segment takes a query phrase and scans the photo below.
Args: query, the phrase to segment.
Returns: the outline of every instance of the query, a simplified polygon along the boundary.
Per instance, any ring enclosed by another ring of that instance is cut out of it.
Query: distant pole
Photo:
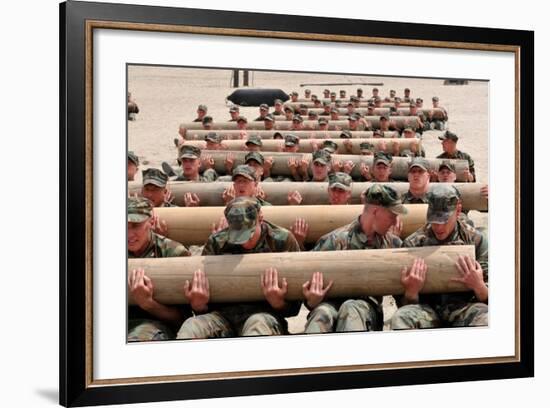
[[[238,88],[239,86],[239,70],[233,70],[233,86],[234,88]]]
[[[249,71],[247,70],[243,70],[243,86],[249,86]]]

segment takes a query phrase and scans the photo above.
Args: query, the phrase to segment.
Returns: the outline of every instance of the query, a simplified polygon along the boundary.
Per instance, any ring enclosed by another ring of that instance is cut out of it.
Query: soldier
[[[295,115],[293,119],[292,120],[291,130],[304,130],[303,119],[301,115]]]
[[[377,96],[377,97],[374,98],[375,109],[376,108],[381,108],[382,106],[382,102],[383,102],[382,98],[381,98]]]
[[[322,106],[321,100],[318,99],[316,95],[315,95],[311,97],[314,104],[314,108],[321,108]]]
[[[243,116],[239,116],[237,119],[237,129],[242,131],[246,131],[247,129],[247,118]]]
[[[409,116],[417,116],[416,126],[416,131],[420,133],[422,135],[423,131],[426,131],[431,129],[430,127],[430,123],[428,122],[424,113],[422,110],[419,110],[416,104],[411,102],[409,105],[410,110],[409,112]]]
[[[392,89],[391,91],[390,89],[390,95],[383,100],[386,102],[393,102],[394,100],[396,95],[396,91]]]
[[[189,145],[183,145],[180,150],[180,154],[178,158],[178,162],[183,170],[182,174],[176,178],[176,181],[189,181],[210,182],[216,180],[218,176],[214,169],[209,166],[214,166],[213,160],[210,156],[206,158],[208,162],[207,164],[208,168],[204,171],[202,175],[199,174],[199,170],[201,166],[201,150],[197,147]]]
[[[352,131],[360,131],[369,130],[370,128],[370,123],[356,113],[348,117],[349,130]]]
[[[321,148],[332,154],[336,153],[338,149],[338,144],[331,140],[324,140]]]
[[[367,116],[375,116],[375,104],[373,102],[369,102],[369,103],[367,107]]]
[[[375,88],[372,89],[372,95],[371,99],[374,100],[378,98],[379,98],[379,89],[375,87]]]
[[[330,97],[330,90],[328,89],[324,89],[323,92],[323,96],[325,99],[329,99]]]
[[[294,153],[298,152],[299,148],[300,138],[294,134],[290,133],[285,136],[285,140],[283,150],[283,152],[288,153]]]
[[[404,288],[405,295],[398,300],[399,308],[391,319],[391,328],[394,330],[422,328],[477,326],[486,326],[488,322],[488,242],[484,235],[460,219],[461,205],[460,195],[454,186],[444,185],[435,185],[428,196],[427,224],[407,238],[402,245],[406,247],[418,247],[442,245],[475,245],[475,258],[460,256],[456,264],[460,277],[451,280],[463,283],[471,291],[466,293],[455,293],[420,295],[428,272],[425,262],[421,259],[415,260],[411,268],[403,267],[401,281]]]
[[[258,196],[258,178],[256,169],[246,164],[237,166],[233,171],[232,176],[233,185],[225,189],[222,194],[222,199],[226,205],[236,197],[247,197],[256,198],[262,207],[266,205],[271,206],[271,204]]]
[[[206,105],[202,104],[200,105],[199,105],[196,112],[197,114],[197,118],[192,121],[194,122],[203,122],[203,118],[206,116],[208,109]]]
[[[308,120],[317,120],[318,118],[318,114],[314,111],[309,111],[308,114]]]
[[[292,121],[294,117],[294,109],[289,106],[285,106],[284,108],[285,120],[288,121]]]
[[[205,135],[204,139],[206,143],[206,150],[224,150],[224,146],[222,144],[222,138],[220,135],[215,132],[209,132],[209,133]]]
[[[253,134],[248,137],[248,138],[245,143],[245,146],[248,151],[261,151],[263,144],[262,138],[258,135],[257,134]]]
[[[336,92],[331,92],[330,95],[330,99],[332,103],[336,102],[336,98],[337,96]]]
[[[363,194],[365,203],[362,213],[356,220],[325,235],[319,239],[312,251],[354,250],[396,248],[401,247],[401,239],[388,231],[397,221],[398,215],[408,213],[402,204],[398,193],[391,187],[384,185],[373,185]],[[315,272],[310,280],[303,285],[304,304],[310,311],[305,328],[305,333],[341,332],[382,330],[383,318],[381,298],[366,296],[361,299],[333,299],[329,301],[323,301],[332,285],[332,281],[324,288],[322,273]]]
[[[320,113],[320,116],[330,116],[331,112],[331,106],[330,102],[326,101],[323,101],[323,112]]]
[[[264,118],[264,130],[274,130],[275,128],[275,120],[272,114],[267,114]]]
[[[274,102],[274,110],[272,113],[272,115],[276,116],[280,116],[284,115],[283,107],[283,103],[282,100],[278,99],[277,98]]]
[[[444,159],[439,166],[437,177],[437,182],[450,183],[454,183],[456,180],[456,172],[454,164],[450,161]]]
[[[341,90],[340,89],[339,94],[340,99],[346,99],[346,90]]]
[[[258,116],[255,120],[254,118],[254,122],[260,122],[264,120],[266,116],[269,112],[269,107],[266,103],[262,103],[260,106],[260,116]]]
[[[256,175],[257,180],[268,182],[275,181],[270,178],[270,172],[273,162],[273,158],[271,157],[264,158],[264,156],[259,152],[248,152],[245,157],[245,164],[255,169]]]
[[[291,101],[292,103],[296,103],[298,100],[298,96],[299,96],[298,92],[294,91],[290,94]]]
[[[318,130],[321,131],[328,131],[328,120],[324,117],[322,117],[318,119]]]
[[[395,144],[396,148],[394,151],[394,155],[398,155],[402,157],[425,157],[426,153],[424,148],[419,146],[417,135],[412,127],[407,126],[403,130],[402,134],[404,138],[412,139],[409,148],[405,149],[399,154],[399,148],[397,144]]]
[[[408,172],[409,189],[403,197],[403,204],[424,204],[428,203],[427,194],[430,187],[430,175],[429,171],[430,169],[429,164],[426,159],[419,157],[420,158],[415,158],[409,163]]]
[[[143,197],[149,199],[154,207],[177,207],[168,200],[171,195],[169,189],[167,188],[168,176],[158,169],[150,168],[143,171],[142,176],[143,182],[141,194]]]
[[[210,116],[204,116],[202,120],[202,124],[203,130],[209,130],[213,129],[214,124],[213,122],[213,118]]]
[[[358,88],[356,91],[356,94],[357,98],[362,99],[364,99],[363,92],[362,88]]]
[[[351,102],[348,102],[346,109],[347,109],[345,114],[350,117],[353,115],[355,115],[355,107],[354,103],[350,101]]]
[[[235,105],[234,105],[229,108],[230,119],[229,122],[236,122],[238,118],[240,115],[240,110],[239,106]]]
[[[445,131],[445,132],[437,138],[442,141],[443,153],[437,156],[437,158],[450,159],[456,159],[467,160],[469,168],[464,170],[464,177],[467,182],[475,182],[476,180],[474,162],[470,155],[457,149],[458,136],[454,133],[449,131]]]
[[[185,321],[177,334],[178,339],[266,335],[279,335],[288,333],[287,324],[284,318],[296,315],[300,307],[300,302],[289,302],[285,300],[288,286],[285,277],[280,284],[278,271],[274,268],[268,268],[262,275],[260,284],[266,301],[256,302],[216,304],[207,304],[208,313],[196,316]],[[249,197],[238,197],[229,203],[224,212],[227,223],[227,227],[210,235],[203,250],[204,256],[231,254],[241,254],[275,252],[292,252],[299,251],[299,246],[291,232],[267,221],[263,217],[261,207],[257,200]],[[201,271],[201,279],[207,282],[206,274]],[[205,296],[209,299],[209,291],[205,290]]]
[[[439,105],[439,99],[436,95],[432,99],[432,110],[430,110],[428,114],[428,118],[430,122],[431,129],[440,130],[445,130],[447,119],[448,121],[448,114],[445,108]],[[438,109],[441,113],[436,112],[435,109]]]
[[[164,305],[154,299],[154,285],[143,269],[136,269],[128,272],[128,281],[129,297],[134,300],[137,306],[129,306],[128,313],[128,333],[127,337],[129,342],[174,339],[173,331],[179,327],[187,316],[191,316],[191,309]],[[128,202],[128,233],[127,237],[128,253],[128,258],[152,258],[190,256],[190,252],[181,244],[164,237],[153,232],[154,217],[152,204],[148,199],[129,197]]]
[[[361,155],[365,156],[369,156],[374,155],[375,148],[374,144],[373,144],[369,142],[361,142],[359,148],[360,146],[360,151]]]
[[[365,162],[361,162],[360,168],[360,172],[363,179],[367,181],[378,182],[391,182],[395,181],[391,178],[392,162],[392,155],[382,152],[376,152],[374,155],[373,162],[372,175],[369,168]]]
[[[380,118],[379,122],[380,130],[381,132],[385,132],[390,131],[390,125],[389,116],[387,115],[381,115]]]
[[[134,181],[136,175],[139,167],[139,159],[137,155],[132,151],[128,151],[128,164],[127,181]]]
[[[410,90],[409,88],[405,88],[404,90],[404,94],[403,101],[409,103],[413,100],[410,95]]]
[[[421,98],[417,98],[415,102],[418,109],[419,109],[423,108],[423,99]]]
[[[305,99],[310,99],[311,97],[311,90],[309,89],[305,89],[304,94]]]
[[[331,169],[331,155],[325,150],[321,149],[312,153],[311,165],[306,154],[301,160],[293,158],[289,159],[289,166],[292,176],[295,181],[310,181],[308,170],[311,166],[312,176],[311,181],[320,182],[328,182],[328,174]]]
[[[340,120],[340,116],[339,109],[335,107],[332,107],[330,111],[330,120],[332,121],[336,120]]]
[[[341,205],[348,204],[351,198],[352,190],[351,186],[352,180],[351,176],[349,174],[342,172],[334,172],[329,174],[328,192],[329,202],[332,205]]]
[[[308,106],[305,104],[303,103],[299,105],[298,114],[302,116],[307,116],[308,114]]]

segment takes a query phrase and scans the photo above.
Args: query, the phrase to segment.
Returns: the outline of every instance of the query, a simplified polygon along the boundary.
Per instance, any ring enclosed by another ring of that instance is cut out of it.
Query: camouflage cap
[[[375,166],[379,163],[383,163],[389,166],[391,165],[393,158],[391,154],[382,152],[377,152],[374,156],[373,162],[373,166]]]
[[[210,116],[204,116],[202,120],[203,125],[204,124],[208,123],[212,123],[213,122],[213,118]]]
[[[303,118],[299,115],[295,115],[292,121],[295,122],[299,122],[299,123],[303,122]]]
[[[346,173],[342,172],[335,172],[329,174],[329,188],[339,188],[346,191],[351,191],[351,187],[352,179],[350,175]]]
[[[308,109],[308,105],[307,105],[303,103],[302,102],[299,106],[299,109]]]
[[[390,92],[390,94],[394,94],[397,92],[395,90],[391,89]]]
[[[415,108],[418,106],[416,104],[411,102],[409,105],[410,108]]]
[[[332,154],[336,152],[338,148],[338,144],[331,140],[325,140],[323,143],[322,148]]]
[[[208,109],[206,105],[202,104],[200,104],[197,109],[197,110],[201,110],[202,111],[207,112]]]
[[[417,98],[416,100],[417,104],[419,102],[423,102],[423,99],[421,98]]]
[[[363,91],[363,89],[361,88],[357,88],[357,90],[355,90],[359,93],[362,93]]]
[[[410,89],[409,88],[405,88],[404,91],[405,92],[410,92]]]
[[[294,109],[291,107],[287,105],[284,107],[284,111],[287,111],[294,112]]]
[[[318,119],[318,123],[321,124],[328,124],[328,119],[324,117],[322,117]]]
[[[299,144],[300,138],[294,134],[287,134],[285,137],[285,146],[287,146],[291,147],[296,145]]]
[[[250,166],[246,164],[242,165],[240,165],[236,166],[232,173],[232,180],[234,181],[237,176],[242,176],[252,181],[256,181],[256,173],[254,169]]]
[[[375,103],[373,102],[369,102],[367,108],[370,109],[374,109],[375,107]]]
[[[373,92],[378,92],[379,90],[379,89],[375,87],[375,88],[372,89]]]
[[[427,194],[428,203],[427,222],[430,223],[441,224],[445,224],[456,209],[457,205],[460,200],[460,195],[458,191],[454,186],[446,184],[435,184]]]
[[[361,151],[367,151],[371,152],[373,151],[375,147],[374,144],[373,144],[369,142],[361,142],[359,146]]]
[[[323,149],[321,149],[314,152],[313,151],[312,158],[312,162],[315,163],[320,163],[324,165],[328,165],[331,161],[331,154],[327,151]]]
[[[324,88],[323,93],[330,93],[330,90],[329,89],[325,89]]]
[[[283,103],[284,102],[280,99],[275,99],[274,101],[274,105],[282,105]]]
[[[432,96],[432,101],[436,102],[439,101],[439,97],[435,96],[433,98]]]
[[[386,208],[395,214],[407,214],[407,209],[403,206],[401,198],[398,192],[393,187],[382,184],[374,184],[363,193],[365,204],[377,205]]]
[[[237,197],[228,203],[224,213],[228,223],[228,242],[231,244],[242,244],[246,242],[251,238],[255,231],[258,220],[258,216],[261,206],[256,198],[246,197]]]
[[[160,170],[155,168],[148,168],[150,169],[143,170],[142,173],[143,185],[151,184],[159,187],[164,188],[167,184],[168,180],[168,176]]]
[[[359,97],[358,99],[355,95],[353,95],[350,97],[350,101],[355,102],[359,101]]]
[[[282,133],[277,131],[278,132],[274,132],[273,137],[273,139],[283,139],[283,137]]]
[[[359,120],[362,117],[357,113],[355,113],[351,115],[348,118],[348,120],[355,121]]]
[[[330,96],[336,96],[337,94],[337,93],[333,91],[334,92],[330,92]]]
[[[201,153],[201,149],[195,146],[190,145],[186,145],[184,144],[180,149],[179,159],[186,158],[196,159],[200,158]]]
[[[340,134],[340,138],[348,138],[346,139],[352,138],[352,135],[350,131],[348,130],[342,130]]]
[[[267,104],[263,103],[261,105],[260,103],[259,109],[262,110],[269,110],[269,106]]]
[[[242,122],[240,121],[247,123],[247,118],[243,116],[239,116],[237,119],[237,122]]]
[[[333,113],[339,113],[339,109],[336,107],[332,107],[334,108],[331,108],[330,112]]]
[[[451,172],[456,173],[455,165],[451,161],[447,160],[443,160],[440,164],[438,170],[439,171],[440,171],[444,168],[446,168],[451,171]]]
[[[145,198],[141,197],[129,197],[127,203],[127,222],[138,223],[144,222],[152,216],[153,212],[153,205],[151,201]]]
[[[309,89],[305,89],[305,93],[311,93],[311,90]]]
[[[254,151],[246,154],[244,159],[245,163],[247,163],[251,160],[253,160],[257,162],[259,164],[263,166],[264,162],[264,158],[262,154],[259,152]]]
[[[297,91],[293,91],[291,94],[291,95],[296,96],[298,96],[299,95]]]
[[[273,122],[275,120],[272,114],[267,114],[263,119],[265,120],[263,121],[268,121]]]
[[[139,157],[132,151],[128,151],[128,160],[135,164],[137,166],[139,166]]]
[[[387,115],[381,115],[380,117],[380,121],[385,120],[389,120],[389,116]]]
[[[257,134],[251,134],[248,138],[245,143],[246,145],[251,144],[258,146],[262,146],[263,145],[262,138]]]
[[[308,119],[313,120],[317,118],[318,116],[318,114],[317,113],[313,111],[309,111],[308,114]]]
[[[325,101],[322,102],[323,106],[330,106],[330,102],[325,100]]]
[[[240,110],[240,108],[238,106],[234,105],[230,107],[229,112],[239,112]]]
[[[450,131],[447,130],[442,134],[438,136],[439,141],[440,140],[444,140],[449,139],[455,142],[459,141],[458,140],[458,136],[454,133]]]
[[[427,172],[430,168],[429,162],[425,159],[421,157],[415,157],[409,162],[408,171],[410,172],[412,168],[417,167],[422,169]]]
[[[412,133],[410,132],[414,133],[414,129],[412,127],[408,126],[403,129],[404,134],[405,132]]]
[[[204,140],[207,141],[214,143],[221,143],[222,139],[221,135],[219,135],[215,132],[210,132],[205,135]]]

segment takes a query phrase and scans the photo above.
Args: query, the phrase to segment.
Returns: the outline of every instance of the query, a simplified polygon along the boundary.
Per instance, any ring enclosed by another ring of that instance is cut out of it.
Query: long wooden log
[[[390,107],[384,107],[382,108],[374,108],[374,115],[390,115]],[[407,105],[407,107],[399,107],[397,110],[401,116],[408,116],[410,113],[410,109]],[[369,111],[366,107],[361,107],[359,108],[355,108],[355,112],[360,113],[364,115]],[[325,110],[322,108],[308,108],[308,112],[314,112],[320,114]],[[344,108],[338,108],[340,116],[344,115],[347,116],[348,109]],[[426,116],[433,109],[421,108],[417,110],[424,113]],[[274,117],[277,119],[281,118],[281,116]],[[440,108],[435,110],[440,111]]]
[[[352,146],[352,152],[347,151],[342,139],[338,138],[332,138],[328,139],[310,139],[299,142],[299,153],[313,153],[313,148],[312,143],[317,143],[320,147],[325,140],[333,140],[338,146],[337,153],[344,154],[351,154],[356,155],[361,154],[360,144],[364,142],[372,143],[376,146],[383,140],[386,145],[388,152],[392,152],[392,148],[394,144],[398,143],[400,152],[410,148],[413,142],[417,144],[420,149],[421,140],[414,138],[386,138],[350,139]],[[278,152],[284,145],[284,140],[265,139],[262,142],[261,152]],[[228,150],[236,151],[241,150],[246,151],[244,146],[245,140],[227,140],[223,142]],[[190,140],[185,142],[185,145],[192,145],[206,150],[206,142]]]
[[[301,205],[317,205],[329,203],[327,191],[328,183],[314,182],[264,182],[260,184],[266,195],[266,200],[274,205],[287,205],[287,193],[295,190],[301,194],[303,200]],[[222,194],[225,189],[231,186],[232,182],[197,183],[191,182],[170,182],[169,187],[174,196],[176,205],[184,206],[184,194],[190,192],[198,195],[201,207],[206,206],[223,206]],[[470,210],[487,211],[488,201],[481,195],[480,190],[483,185],[482,183],[451,183],[461,193],[463,210]],[[368,182],[353,182],[351,204],[359,204],[361,194],[373,184]],[[386,183],[402,194],[406,193],[409,189],[409,183],[403,182]],[[129,192],[139,194],[141,189],[141,183],[131,182],[129,186]],[[431,183],[435,185],[444,183]]]
[[[417,116],[394,116],[390,118],[390,123],[397,128],[401,129],[408,125],[412,125],[417,120]],[[203,129],[202,123],[198,122],[185,122],[180,124],[180,134],[184,135],[189,130]],[[212,130],[228,130],[237,129],[237,125],[236,122],[214,122],[212,126]],[[329,130],[338,130],[349,129],[349,124],[348,120],[339,120],[335,121],[329,121],[328,126]],[[247,129],[258,130],[265,130],[265,124],[261,121],[250,121],[247,125]],[[319,123],[315,120],[304,120],[303,125],[306,130],[315,130],[319,128]],[[292,128],[292,121],[277,121],[275,127],[279,130],[288,130]],[[369,121],[374,129],[379,129],[379,124],[380,116],[366,116],[365,119]]]
[[[215,132],[223,138],[229,140],[239,140],[246,139],[247,135],[255,134],[259,136],[263,139],[273,139],[275,133],[281,133],[283,138],[288,134],[293,134],[303,139],[309,139],[313,138],[322,139],[332,138],[336,139],[340,138],[341,131],[333,131],[311,130],[300,131],[282,130],[247,130],[244,134],[239,130],[216,130]],[[204,140],[204,138],[207,134],[213,132],[210,130],[187,130],[185,134],[185,140]],[[351,131],[352,138],[364,138],[368,139],[373,137],[373,131]],[[383,133],[384,138],[394,138],[399,137],[399,133],[395,131],[387,131]]]
[[[299,106],[301,104],[309,104],[314,105],[313,101],[309,99],[302,98],[298,98],[297,102],[288,101],[283,104],[286,105],[295,105]],[[360,102],[360,106],[367,106],[369,102],[368,101],[372,97],[369,96],[362,98]],[[341,98],[335,98],[340,101],[341,105],[344,106],[351,101],[349,98],[339,99]],[[384,102],[384,100],[381,104],[382,107],[390,107],[394,106],[394,102]],[[325,98],[320,98],[321,102],[328,102],[334,104],[331,99]],[[402,101],[401,104],[408,104]]]
[[[262,212],[266,220],[289,230],[297,218],[304,218],[309,225],[309,229],[305,243],[315,243],[325,234],[350,223],[360,215],[363,209],[362,205],[302,205],[293,207],[271,206],[262,206]],[[208,239],[213,224],[217,224],[224,215],[224,207],[173,207],[155,209],[156,214],[167,223],[168,230],[167,237],[186,245],[203,245]],[[407,205],[409,212],[401,217],[403,223],[402,236],[404,238],[416,231],[426,223],[427,204]]]
[[[204,270],[209,280],[210,296],[210,303],[227,302],[244,302],[264,300],[259,278],[267,267],[274,267],[278,270],[280,279],[285,278],[288,284],[288,291],[286,296],[287,300],[303,300],[302,284],[311,278],[312,273],[318,271],[323,273],[326,282],[334,279],[334,283],[326,297],[346,297],[399,295],[403,293],[400,277],[403,266],[410,266],[415,258],[421,257],[427,262],[428,271],[425,283],[421,293],[443,293],[467,291],[464,285],[450,280],[458,275],[455,263],[459,255],[474,256],[475,251],[474,246],[439,246],[415,248],[313,252],[268,253],[240,255],[200,256],[169,258],[128,259],[128,270],[143,268],[148,276],[152,279],[155,289],[155,299],[164,304],[183,304],[187,302],[183,295],[183,287],[186,280],[191,280],[193,272],[199,268]]]
[[[272,175],[290,176],[291,174],[288,165],[288,161],[290,157],[301,159],[305,156],[311,161],[311,154],[307,153],[293,153],[273,152],[268,155],[273,158],[273,166],[271,170]],[[363,162],[372,169],[373,156],[344,155],[334,154],[331,159],[338,161],[352,161],[355,165],[351,173],[352,177],[360,178],[360,164]],[[394,157],[392,163],[392,178],[396,180],[408,180],[408,164],[411,158],[405,157]],[[213,151],[203,150],[202,154],[211,156],[214,160],[214,168],[218,174],[225,174],[226,170],[224,164],[226,158],[229,151]],[[463,171],[468,168],[468,162],[465,160],[451,160],[455,165],[458,182],[465,181]],[[235,157],[235,165],[244,164],[244,158],[247,152],[239,151],[231,151]],[[437,171],[442,159],[432,159],[425,159],[429,164],[431,169]]]

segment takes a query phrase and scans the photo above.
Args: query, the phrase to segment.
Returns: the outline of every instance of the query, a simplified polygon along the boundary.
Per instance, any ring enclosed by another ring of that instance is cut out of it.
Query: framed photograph
[[[533,261],[533,166],[534,32],[508,30],[69,1],[60,5],[61,86],[60,127],[61,238],[60,247],[60,404],[69,406],[143,402],[526,377],[534,376]]]

